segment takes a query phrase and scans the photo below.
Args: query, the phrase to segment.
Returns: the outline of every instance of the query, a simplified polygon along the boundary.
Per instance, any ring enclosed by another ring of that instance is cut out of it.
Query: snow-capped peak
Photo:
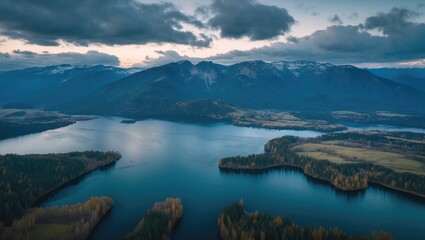
[[[325,72],[330,68],[334,67],[334,65],[327,63],[319,63],[308,61],[299,61],[291,62],[282,61],[278,62],[274,62],[271,64],[279,70],[283,70],[286,69],[290,71],[291,73],[297,77],[301,74],[308,71],[309,72],[313,72],[316,74],[321,74]]]
[[[50,69],[50,74],[62,74],[66,71],[72,70],[74,68],[71,66],[58,66],[58,67],[51,70]]]

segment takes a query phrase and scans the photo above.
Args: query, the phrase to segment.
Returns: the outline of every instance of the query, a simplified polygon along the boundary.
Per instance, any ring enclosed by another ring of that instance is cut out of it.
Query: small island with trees
[[[121,123],[126,124],[132,124],[136,123],[136,120],[132,119],[125,119],[121,121]]]
[[[389,233],[382,231],[373,231],[370,237],[362,236],[351,236],[336,227],[326,229],[322,227],[308,228],[302,227],[283,217],[279,216],[272,216],[266,213],[261,213],[257,212],[251,213],[245,211],[242,201],[239,203],[235,203],[228,206],[223,209],[217,221],[219,229],[220,238],[223,240],[232,240],[236,239],[245,240],[252,240],[256,239],[263,240],[305,239],[324,240],[392,240],[393,238]]]
[[[425,134],[414,133],[369,131],[371,132],[350,132],[329,134],[314,138],[301,138],[290,136],[286,136],[269,141],[265,146],[265,153],[224,158],[219,160],[219,169],[229,171],[261,171],[278,167],[294,167],[300,169],[308,176],[329,182],[339,190],[348,191],[364,190],[371,183],[420,197],[425,199]]]
[[[96,169],[112,164],[122,157],[120,153],[112,151],[105,152],[95,151],[87,151],[85,152],[74,152],[59,154],[41,154],[19,155],[14,154],[0,155],[0,197],[1,201],[0,210],[0,223],[6,226],[10,226],[14,220],[21,218],[29,208],[35,205],[41,200],[53,192],[70,182]]]
[[[148,211],[134,229],[124,238],[130,240],[165,240],[169,239],[173,228],[176,224],[183,216],[183,206],[181,202],[180,198],[168,198],[163,202],[159,202],[154,204],[153,208]]]

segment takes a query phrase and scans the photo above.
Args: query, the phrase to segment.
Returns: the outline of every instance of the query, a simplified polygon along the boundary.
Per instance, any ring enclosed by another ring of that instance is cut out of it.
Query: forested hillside
[[[14,219],[18,219],[23,216],[25,210],[33,205],[35,201],[62,185],[96,168],[113,163],[121,157],[119,153],[115,152],[108,152],[89,151],[85,152],[74,152],[62,154],[42,154],[20,155],[12,154],[0,155],[0,197],[1,201],[0,210],[0,221],[5,225],[10,225]]]

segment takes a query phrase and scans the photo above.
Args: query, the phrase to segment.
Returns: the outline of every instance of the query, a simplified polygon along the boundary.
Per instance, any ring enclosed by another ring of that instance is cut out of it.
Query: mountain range
[[[106,114],[138,118],[177,115],[191,116],[191,112],[221,112],[234,107],[250,109],[270,109],[305,112],[346,110],[366,112],[377,111],[389,111],[420,114],[425,114],[425,93],[412,85],[378,76],[371,70],[367,70],[348,65],[337,65],[304,61],[290,62],[283,61],[270,63],[259,61],[243,62],[228,66],[207,62],[193,64],[187,60],[135,72],[125,69],[105,66],[77,67],[66,65],[26,69],[0,73],[0,103],[4,104],[14,102],[32,103],[36,106],[70,113],[87,114]]]
[[[101,65],[93,66],[82,66],[59,65],[54,66],[31,68],[0,73],[0,103],[14,103],[16,102],[30,104],[43,107],[57,107],[74,101],[90,94],[111,82],[121,79],[131,74],[131,70]]]

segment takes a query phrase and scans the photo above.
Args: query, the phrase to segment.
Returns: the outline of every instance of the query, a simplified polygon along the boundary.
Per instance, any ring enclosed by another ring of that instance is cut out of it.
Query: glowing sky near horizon
[[[309,60],[370,67],[393,66],[399,67],[414,66],[425,66],[425,12],[423,1],[411,0],[361,0],[351,1],[324,0],[320,1],[308,0],[214,0],[210,1],[176,0],[168,3],[144,0],[81,0],[77,1],[55,0],[38,1],[22,0],[1,0],[0,5],[0,71],[28,67],[69,63],[117,65],[123,67],[149,67],[183,59],[188,59],[195,62],[205,60],[226,64],[255,59],[266,61],[289,60]],[[81,6],[72,9],[72,4]]]

